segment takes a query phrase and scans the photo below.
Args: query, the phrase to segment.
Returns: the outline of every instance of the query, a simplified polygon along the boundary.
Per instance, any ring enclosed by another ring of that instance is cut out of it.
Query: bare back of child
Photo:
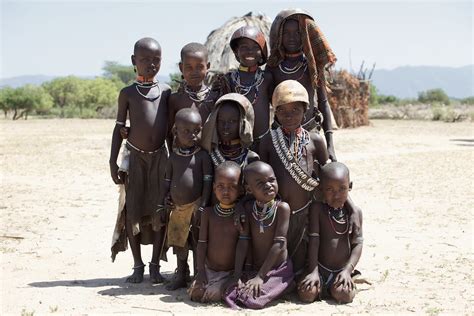
[[[244,170],[244,175],[247,189],[255,198],[245,200],[244,206],[248,213],[249,220],[244,223],[237,246],[234,277],[238,282],[228,289],[225,300],[228,305],[233,308],[245,307],[255,309],[260,309],[280,297],[293,282],[293,268],[288,256],[286,241],[290,214],[290,210],[288,204],[276,198],[278,193],[278,184],[271,166],[263,162],[257,161],[247,166]],[[250,239],[252,243],[253,270],[248,275],[242,276],[242,269]]]
[[[188,290],[191,300],[204,303],[220,301],[224,292],[226,284],[234,267],[235,261],[235,251],[239,233],[233,223],[234,206],[236,201],[241,193],[240,179],[241,169],[239,165],[231,161],[227,161],[216,167],[213,187],[218,203],[212,207],[207,207],[204,211],[201,218],[201,224],[197,249],[197,259],[198,273],[195,281]]]
[[[349,213],[345,206],[348,197],[348,193],[352,186],[349,176],[349,171],[345,165],[337,162],[332,162],[323,167],[321,171],[321,184],[325,203],[316,202],[312,205],[309,216],[308,272],[298,286],[298,295],[303,302],[312,302],[317,298],[326,299],[332,298],[341,303],[351,303],[355,295],[355,286],[352,279],[354,269],[361,256],[363,239],[362,234],[362,228],[357,232],[349,233]]]
[[[167,102],[171,91],[169,87],[158,83],[154,79],[159,70],[161,63],[161,47],[156,40],[149,38],[143,38],[136,42],[134,48],[134,54],[130,57],[137,73],[137,80],[133,84],[122,89],[119,94],[117,118],[116,125],[113,132],[110,159],[109,158],[111,177],[116,184],[125,184],[126,190],[126,233],[134,260],[134,273],[128,278],[126,282],[138,283],[143,281],[144,265],[140,252],[140,244],[153,244],[153,252],[150,264],[150,276],[153,283],[162,282],[158,262],[161,255],[164,233],[163,223],[155,221],[155,213],[160,186],[160,178],[164,173],[163,167],[168,155],[165,146],[168,113]],[[127,178],[118,172],[117,158],[122,141],[119,129],[124,126],[128,115],[131,128],[128,136],[127,147],[130,152],[130,162]]]
[[[199,112],[195,109],[186,108],[178,111],[173,129],[175,140],[173,144],[173,150],[167,163],[164,181],[164,189],[160,199],[162,208],[164,208],[166,195],[168,194],[172,203],[172,209],[168,224],[167,235],[168,246],[174,246],[174,250],[177,255],[178,267],[175,277],[166,289],[173,290],[182,287],[186,287],[186,279],[189,274],[189,268],[187,263],[189,248],[195,250],[199,230],[200,214],[209,201],[212,188],[212,165],[208,154],[198,145],[202,122]]]
[[[306,239],[305,235],[307,223],[307,216],[314,189],[318,186],[317,175],[319,165],[323,165],[328,159],[328,155],[324,141],[320,135],[314,132],[309,132],[301,127],[304,114],[309,103],[307,91],[299,82],[292,80],[286,80],[276,87],[273,96],[272,105],[275,109],[276,116],[282,125],[274,130],[262,140],[261,160],[267,162],[272,166],[280,184],[280,197],[289,204],[291,211],[290,224],[288,232],[288,247],[289,255],[293,262],[295,273],[301,273],[304,266],[306,254]]]

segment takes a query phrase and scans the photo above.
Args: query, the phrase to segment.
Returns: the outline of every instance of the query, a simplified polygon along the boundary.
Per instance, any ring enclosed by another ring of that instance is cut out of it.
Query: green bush
[[[441,89],[430,89],[432,90],[428,90],[418,93],[418,101],[422,103],[439,103],[443,104],[448,105],[450,104],[450,100],[446,93]]]

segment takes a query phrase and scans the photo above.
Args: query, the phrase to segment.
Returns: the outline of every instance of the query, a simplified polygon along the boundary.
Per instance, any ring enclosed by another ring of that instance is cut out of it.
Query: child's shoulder
[[[290,213],[290,207],[288,203],[284,201],[280,200],[282,201],[279,201],[278,207],[278,211],[281,212],[286,212]]]

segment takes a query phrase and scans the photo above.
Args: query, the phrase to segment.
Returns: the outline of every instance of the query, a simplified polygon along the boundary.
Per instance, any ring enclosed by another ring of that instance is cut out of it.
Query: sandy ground
[[[111,263],[109,246],[116,214],[117,189],[109,177],[108,164],[112,120],[32,120],[15,122],[0,120],[1,198],[0,202],[1,314],[97,314],[136,313],[205,314],[231,312],[221,305],[203,306],[189,301],[184,290],[169,293],[162,285],[151,285],[146,274],[144,283],[137,285],[126,284],[123,279],[131,270],[132,262],[130,252],[119,254],[115,263]],[[473,168],[474,124],[412,121],[372,121],[371,126],[350,130],[342,130],[335,133],[338,158],[350,166],[354,187],[351,195],[364,212],[365,245],[359,268],[373,284],[362,286],[353,303],[344,306],[322,301],[307,306],[294,301],[280,301],[260,313],[300,315],[314,312],[322,314],[381,313],[473,314],[473,214],[474,172]],[[174,260],[163,264],[164,275],[170,279],[175,266]],[[150,259],[151,247],[144,247],[144,260]]]

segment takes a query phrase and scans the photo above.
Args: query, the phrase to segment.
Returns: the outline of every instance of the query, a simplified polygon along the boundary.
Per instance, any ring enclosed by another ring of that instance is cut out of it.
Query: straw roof
[[[260,13],[249,12],[249,13],[241,17],[234,17],[230,19],[223,25],[219,28],[213,31],[208,36],[205,45],[208,49],[209,53],[209,61],[211,65],[210,71],[211,75],[218,73],[226,73],[231,69],[236,69],[239,65],[229,44],[232,34],[240,27],[248,25],[258,27],[265,34],[267,43],[268,43],[269,37],[268,37],[272,21],[269,17]]]

